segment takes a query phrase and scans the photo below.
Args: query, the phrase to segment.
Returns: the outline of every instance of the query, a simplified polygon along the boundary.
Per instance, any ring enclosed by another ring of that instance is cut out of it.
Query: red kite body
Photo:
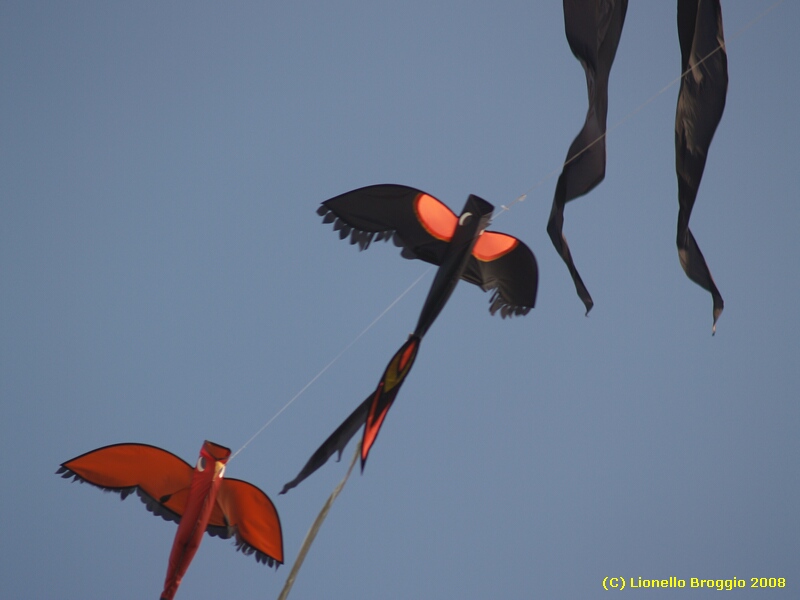
[[[184,575],[201,542],[204,533],[224,538],[236,537],[237,549],[247,554],[255,554],[258,561],[272,566],[283,562],[282,534],[278,514],[269,498],[259,488],[240,480],[223,478],[225,466],[231,454],[228,448],[206,441],[202,446],[197,464],[193,467],[175,455],[160,448],[143,444],[117,444],[94,450],[63,463],[57,472],[63,477],[89,483],[107,491],[119,493],[123,499],[135,491],[151,512],[179,524],[174,540],[161,600],[172,600]]]

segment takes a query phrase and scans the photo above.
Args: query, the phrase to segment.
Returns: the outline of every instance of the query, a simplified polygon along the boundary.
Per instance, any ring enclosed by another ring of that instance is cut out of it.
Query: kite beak
[[[215,463],[215,479],[218,478],[222,478],[224,474],[225,468],[225,463],[219,461]]]

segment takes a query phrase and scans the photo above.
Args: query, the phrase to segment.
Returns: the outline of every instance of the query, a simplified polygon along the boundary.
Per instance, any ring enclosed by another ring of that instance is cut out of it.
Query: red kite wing
[[[189,464],[166,450],[145,444],[116,444],[94,450],[63,463],[57,473],[63,477],[75,479],[121,495],[123,500],[135,490],[151,512],[171,521],[179,522],[184,512],[193,469]]]
[[[236,536],[237,549],[248,555],[255,553],[257,561],[273,566],[276,563],[283,564],[283,549],[281,525],[278,514],[272,502],[266,494],[255,486],[241,480],[224,478],[217,494],[215,510],[209,523],[208,532],[213,535],[218,534],[214,526],[227,525],[228,531]],[[214,522],[218,510],[224,519],[222,523]]]
[[[333,223],[342,240],[350,236],[350,244],[358,244],[362,250],[367,248],[373,240],[378,241],[394,238],[395,244],[403,248],[402,255],[406,258],[416,258],[439,266],[457,224],[457,216],[444,204],[429,194],[407,186],[391,184],[381,184],[361,188],[335,197],[322,203],[317,212],[324,217],[323,223]]]
[[[528,247],[515,237],[502,233],[485,231],[477,240],[462,278],[481,287],[484,291],[495,290],[491,300],[490,312],[494,314],[499,310],[503,318],[507,316],[527,314],[535,304],[538,282],[538,269],[534,255]]]

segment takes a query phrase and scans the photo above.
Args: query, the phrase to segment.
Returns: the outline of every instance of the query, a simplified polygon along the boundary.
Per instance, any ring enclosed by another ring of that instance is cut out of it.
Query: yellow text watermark
[[[672,576],[665,579],[657,579],[641,577],[616,577],[608,576],[603,579],[602,585],[605,590],[630,590],[660,588],[693,589],[714,589],[720,591],[728,591],[751,588],[785,588],[788,583],[785,577],[756,577],[744,578],[734,577],[726,579],[715,579],[695,577],[683,578]]]

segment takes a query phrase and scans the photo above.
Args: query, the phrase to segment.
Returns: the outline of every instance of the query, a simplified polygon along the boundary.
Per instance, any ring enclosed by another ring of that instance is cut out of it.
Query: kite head
[[[195,470],[197,474],[203,474],[202,476],[210,481],[223,478],[225,466],[231,455],[231,449],[206,440],[202,446]]]
[[[472,237],[479,235],[487,228],[490,222],[494,207],[491,203],[475,195],[471,194],[466,202],[461,214],[458,219],[458,223],[457,230],[465,227],[472,233]]]

